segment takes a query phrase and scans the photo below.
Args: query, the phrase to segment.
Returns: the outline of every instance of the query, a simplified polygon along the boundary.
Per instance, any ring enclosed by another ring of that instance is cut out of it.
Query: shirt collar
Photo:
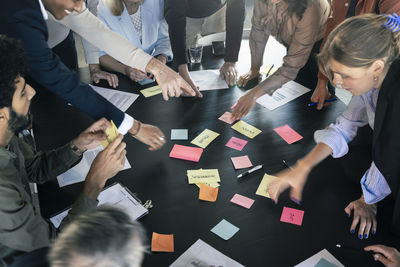
[[[43,4],[41,0],[38,0],[39,2],[40,7],[44,20],[48,20],[48,15]]]

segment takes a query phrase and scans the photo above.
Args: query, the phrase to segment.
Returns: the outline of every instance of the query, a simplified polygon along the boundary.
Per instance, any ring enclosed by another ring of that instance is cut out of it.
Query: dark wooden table
[[[230,125],[218,120],[219,116],[226,112],[245,91],[236,87],[230,89],[203,91],[204,99],[188,98],[171,99],[163,102],[161,95],[145,98],[141,95],[126,112],[144,122],[158,126],[170,140],[170,129],[183,128],[189,129],[189,139],[185,141],[168,141],[160,151],[150,152],[145,145],[127,135],[124,140],[127,144],[127,157],[133,168],[119,173],[107,183],[119,182],[138,194],[142,200],[151,199],[154,205],[149,214],[140,220],[146,228],[149,244],[153,232],[174,234],[175,253],[154,253],[146,255],[143,266],[168,266],[199,238],[223,253],[246,266],[293,266],[325,248],[346,266],[382,266],[374,262],[370,255],[361,251],[365,245],[380,243],[399,247],[400,239],[389,232],[393,203],[389,198],[378,209],[378,233],[364,241],[349,233],[351,220],[346,217],[344,209],[348,203],[360,197],[359,177],[349,177],[347,167],[341,160],[329,158],[316,167],[311,173],[304,190],[303,205],[299,206],[290,200],[287,192],[282,195],[277,206],[271,200],[255,194],[264,173],[273,174],[285,168],[282,162],[283,158],[291,165],[314,147],[313,132],[328,125],[346,108],[340,100],[320,111],[307,107],[311,92],[273,111],[268,110],[257,104],[243,120],[263,131],[256,138],[250,139],[233,130]],[[91,123],[91,119],[48,92],[39,92],[32,106],[35,117],[34,130],[39,149],[49,149],[66,143]],[[48,217],[72,204],[82,188],[83,182],[60,189],[56,180],[38,187],[43,217]],[[218,198],[215,203],[199,201],[198,196],[198,187],[187,183],[186,170],[201,168],[215,168],[219,170],[221,180]],[[204,151],[199,163],[169,158],[169,154],[174,144],[191,145],[190,141],[206,128],[221,134]],[[265,164],[264,170],[258,171],[239,181],[236,177],[240,171],[234,171],[230,157],[248,154],[253,164]],[[230,240],[225,241],[209,231],[224,218],[241,229]],[[302,227],[280,222],[280,216],[284,206],[300,209],[305,211]],[[287,123],[304,137],[300,142],[289,145],[272,130]],[[229,202],[236,192],[256,200],[250,209],[243,208]],[[247,144],[241,152],[224,146],[232,136],[247,140]],[[222,58],[215,58],[206,51],[201,68],[218,68],[222,62]],[[138,86],[120,76],[120,90],[138,93]],[[334,246],[338,243],[360,248],[360,252],[341,251]]]

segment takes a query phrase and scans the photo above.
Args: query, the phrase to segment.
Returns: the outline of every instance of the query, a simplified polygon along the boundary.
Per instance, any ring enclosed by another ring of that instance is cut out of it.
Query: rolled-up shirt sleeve
[[[360,182],[365,202],[369,204],[373,204],[379,202],[391,193],[390,188],[386,180],[375,165],[373,161],[370,167],[365,173]]]
[[[364,98],[361,96],[353,96],[346,110],[337,119],[335,124],[331,124],[325,129],[316,131],[314,134],[314,139],[316,143],[323,143],[329,146],[332,150],[332,157],[336,158],[344,156],[348,151],[348,143],[356,136],[358,128],[368,124],[367,112],[366,111]]]

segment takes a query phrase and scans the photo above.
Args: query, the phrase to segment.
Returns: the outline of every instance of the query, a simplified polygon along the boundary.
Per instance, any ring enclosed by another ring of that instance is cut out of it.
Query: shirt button
[[[349,4],[346,2],[345,5],[347,8]]]

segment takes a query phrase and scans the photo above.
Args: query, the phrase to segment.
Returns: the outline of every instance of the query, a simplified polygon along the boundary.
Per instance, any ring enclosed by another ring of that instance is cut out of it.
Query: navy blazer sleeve
[[[37,1],[29,1],[13,0],[20,2],[31,2],[29,6],[21,7],[21,5],[14,10],[7,14],[2,14],[2,19],[1,32],[9,36],[20,40],[27,53],[30,72],[29,76],[41,85],[53,92],[96,120],[102,117],[112,120],[118,127],[124,119],[124,113],[93,90],[89,85],[81,83],[77,74],[69,70],[52,51],[46,43],[48,34],[46,25],[41,12],[40,7]],[[32,2],[37,3],[37,7],[33,5]]]

